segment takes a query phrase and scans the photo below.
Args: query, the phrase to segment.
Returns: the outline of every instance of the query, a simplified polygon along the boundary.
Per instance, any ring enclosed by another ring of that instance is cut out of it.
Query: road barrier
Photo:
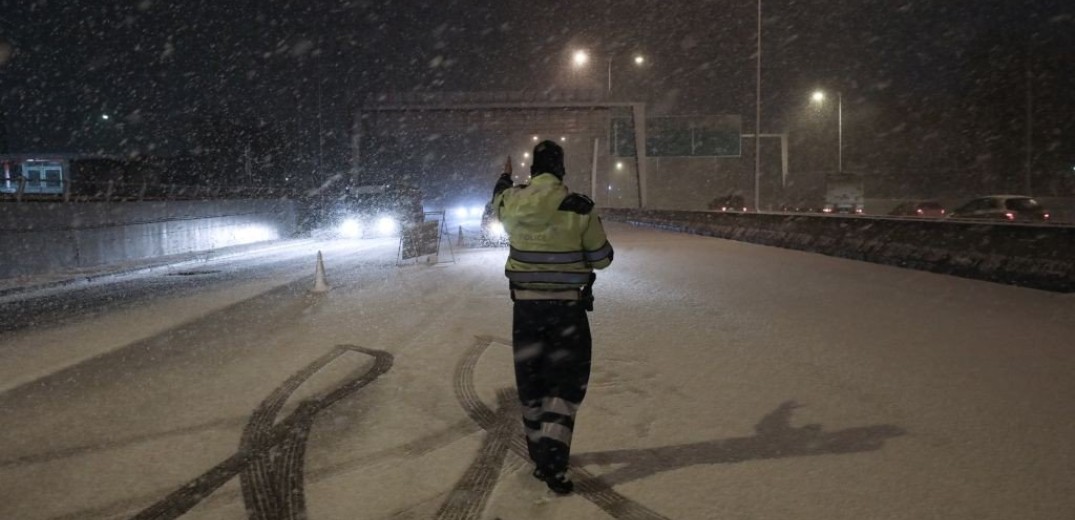
[[[634,225],[748,242],[1001,283],[1058,292],[1075,292],[1075,226],[999,223],[950,219],[884,218],[877,217],[780,213],[747,213],[618,209],[601,209],[604,218]]]
[[[106,265],[117,265],[127,262],[293,237],[298,228],[296,202],[288,200],[208,200],[190,201],[65,204],[61,202],[50,203],[0,204],[0,278],[20,277]]]

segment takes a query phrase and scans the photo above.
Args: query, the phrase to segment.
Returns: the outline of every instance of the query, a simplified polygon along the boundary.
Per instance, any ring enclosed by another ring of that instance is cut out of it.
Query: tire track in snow
[[[474,386],[474,370],[480,357],[493,342],[511,345],[511,341],[501,340],[487,336],[477,336],[474,343],[457,364],[453,380],[453,387],[457,398],[467,415],[483,429],[490,433],[490,437],[495,437],[499,427],[504,421],[498,420],[499,416],[480,400]],[[568,473],[576,482],[576,494],[590,501],[614,518],[620,520],[668,520],[666,517],[619,493],[603,482],[597,476],[582,468],[571,465]],[[511,426],[505,426],[503,435],[507,437],[508,448],[524,460],[530,460],[519,425],[521,420],[511,421]],[[478,510],[470,516],[451,517],[455,520],[478,520],[482,511]],[[479,490],[487,495],[495,485],[495,479],[482,480],[488,488]]]
[[[489,431],[479,450],[478,457],[465,472],[436,513],[435,520],[457,520],[478,519],[484,510],[501,471],[507,454],[514,423],[518,416],[518,399],[516,393],[509,389],[500,389],[497,396],[498,404],[495,427]]]
[[[175,519],[187,512],[236,475],[241,473],[241,485],[249,519],[257,520],[306,519],[302,469],[307,436],[317,414],[372,382],[391,368],[394,358],[390,353],[351,345],[339,345],[327,354],[311,363],[287,380],[264,400],[254,412],[244,431],[238,452],[132,518],[139,520],[154,520]],[[339,386],[325,396],[305,401],[290,415],[277,423],[276,418],[283,406],[298,387],[318,371],[347,352],[358,352],[373,356],[374,363],[369,370]]]

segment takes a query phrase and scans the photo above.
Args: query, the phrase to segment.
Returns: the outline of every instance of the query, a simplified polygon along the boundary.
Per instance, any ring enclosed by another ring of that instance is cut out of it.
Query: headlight
[[[377,220],[376,224],[376,228],[379,233],[384,234],[390,234],[396,231],[398,226],[398,222],[394,218],[388,217],[382,217]]]
[[[338,231],[340,235],[346,238],[359,238],[362,234],[362,227],[360,222],[354,218],[347,218],[342,221],[338,227]]]
[[[494,222],[489,225],[489,231],[492,236],[499,238],[505,236],[506,233],[503,224],[500,222]]]

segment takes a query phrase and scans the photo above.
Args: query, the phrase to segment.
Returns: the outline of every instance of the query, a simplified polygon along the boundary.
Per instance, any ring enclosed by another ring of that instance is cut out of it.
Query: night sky
[[[648,102],[656,114],[743,114],[744,131],[753,131],[756,3],[748,0],[676,2],[444,1],[170,1],[0,0],[0,100],[4,122],[0,142],[9,152],[110,151],[119,138],[125,153],[164,154],[199,147],[222,125],[259,129],[308,163],[316,156],[319,95],[325,169],[345,169],[349,152],[346,145],[351,109],[371,93],[403,91],[504,91],[605,87],[605,57],[613,56],[613,95]],[[1043,189],[1068,196],[1075,187],[1075,3],[1063,0],[771,0],[763,3],[763,131],[788,131],[803,150],[830,145],[836,127],[808,104],[809,93],[818,87],[844,93],[845,163],[852,169],[887,175],[983,176],[1000,185],[1016,182],[1026,166],[1026,123],[1031,120],[1031,161]],[[599,60],[590,74],[570,70],[570,50],[587,47]],[[797,154],[796,169],[824,169],[833,156]],[[646,54],[647,66],[635,69],[628,61],[634,51]]]

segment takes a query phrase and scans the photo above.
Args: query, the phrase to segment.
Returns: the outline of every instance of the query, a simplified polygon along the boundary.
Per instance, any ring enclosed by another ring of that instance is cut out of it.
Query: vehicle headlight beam
[[[390,234],[396,231],[399,225],[399,224],[395,218],[385,216],[377,219],[376,226],[377,231],[381,234]]]
[[[362,234],[362,226],[358,219],[354,218],[345,218],[340,224],[338,228],[338,233],[345,238],[359,238]]]

